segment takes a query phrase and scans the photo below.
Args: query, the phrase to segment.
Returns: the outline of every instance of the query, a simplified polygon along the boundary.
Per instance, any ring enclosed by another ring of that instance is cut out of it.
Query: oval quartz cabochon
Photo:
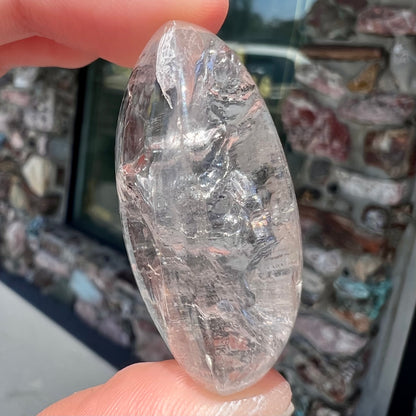
[[[276,361],[289,337],[297,312],[301,287],[301,247],[297,205],[284,154],[270,114],[251,77],[236,55],[216,36],[202,28],[182,22],[169,22],[156,33],[147,45],[131,75],[120,114],[116,148],[116,177],[125,242],[132,268],[143,298],[160,332],[175,358],[192,378],[210,390],[225,395],[242,390],[260,380]]]

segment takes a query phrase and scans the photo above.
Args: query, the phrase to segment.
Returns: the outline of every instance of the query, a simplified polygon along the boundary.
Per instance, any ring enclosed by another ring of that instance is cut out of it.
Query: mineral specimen
[[[327,277],[333,276],[339,273],[342,267],[342,258],[341,251],[336,249],[330,250],[326,250],[323,248],[310,244],[304,245],[304,257],[305,263],[311,266],[314,270],[322,275],[322,276]]]
[[[389,215],[388,211],[381,207],[373,206],[369,206],[363,211],[362,218],[363,224],[370,230],[381,235],[387,227],[389,222]]]
[[[300,315],[296,321],[295,330],[295,334],[299,334],[314,346],[319,351],[325,354],[329,354],[339,357],[350,357],[356,354],[365,346],[368,341],[368,338],[358,336],[352,333],[334,325],[327,320],[313,315]]]
[[[396,205],[403,201],[408,195],[410,191],[410,186],[408,182],[404,180],[399,181],[387,180],[366,177],[357,173],[348,171],[341,168],[336,168],[334,171],[334,175],[338,180],[339,187],[341,193],[349,197],[367,200],[377,204],[386,205]]]
[[[321,106],[306,93],[297,90],[291,92],[286,98],[282,107],[282,120],[288,135],[288,139],[294,149],[303,152],[311,153],[315,155],[328,157],[340,161],[344,161],[348,157],[350,149],[350,135],[347,127],[343,124],[339,122],[334,112]]]
[[[347,92],[344,82],[343,77],[339,74],[324,67],[324,66],[317,64],[304,64],[297,67],[295,75],[296,80],[313,89],[336,100],[342,98]]]
[[[219,39],[202,28],[180,22],[169,22],[157,32],[146,47],[130,77],[119,119],[116,150],[116,176],[125,241],[132,268],[142,295],[157,326],[175,358],[191,376],[210,390],[223,394],[237,392],[255,383],[271,368],[284,347],[293,326],[300,297],[301,253],[297,206],[284,154],[270,115],[252,79],[236,55]]]
[[[364,144],[364,159],[367,164],[381,168],[388,173],[390,177],[395,178],[403,177],[408,175],[413,167],[415,156],[414,133],[413,129],[403,128],[398,129],[393,129],[378,131],[370,131],[366,136]]]
[[[357,92],[368,93],[372,91],[374,87],[379,73],[382,66],[377,62],[370,64],[366,67],[354,78],[348,83],[348,89],[353,92]]]
[[[389,36],[408,35],[416,35],[416,14],[412,11],[413,10],[386,6],[370,6],[358,15],[357,24],[357,31],[360,32]]]
[[[390,69],[394,77],[395,81],[401,92],[415,94],[416,92],[416,44],[413,37],[400,36],[395,39],[395,43],[391,52],[390,59]]]
[[[365,97],[354,97],[344,100],[338,108],[338,115],[346,120],[364,124],[403,124],[414,112],[416,104],[414,98],[410,96],[402,94],[376,93]]]

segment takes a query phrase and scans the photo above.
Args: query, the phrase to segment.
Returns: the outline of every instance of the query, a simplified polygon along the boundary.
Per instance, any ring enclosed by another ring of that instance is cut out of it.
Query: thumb
[[[141,363],[130,366],[120,371],[105,384],[79,392],[52,405],[42,412],[38,416],[180,416],[192,415],[197,416],[283,416],[290,415],[293,408],[290,403],[291,393],[289,385],[276,370],[271,370],[260,382],[245,391],[229,396],[223,397],[207,391],[193,382],[174,360],[157,363]]]

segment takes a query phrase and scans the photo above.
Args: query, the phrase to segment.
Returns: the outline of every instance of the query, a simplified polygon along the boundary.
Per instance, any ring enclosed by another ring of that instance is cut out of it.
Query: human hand
[[[214,32],[218,31],[226,15],[228,6],[227,0],[93,0],[2,0],[0,4],[0,14],[2,21],[0,28],[0,76],[12,68],[18,66],[55,66],[73,68],[83,66],[100,57],[122,66],[132,67],[147,42],[155,31],[168,20],[183,20],[203,26]]]
[[[123,66],[133,66],[143,48],[154,32],[168,20],[176,19],[195,23],[216,32],[224,20],[227,10],[227,0],[153,0],[149,1],[117,0],[2,0],[0,4],[2,23],[0,27],[0,76],[12,68],[18,66],[56,66],[72,68],[83,66],[100,57]],[[79,392],[48,407],[38,416],[82,416],[153,416],[209,416],[213,415],[224,416],[244,415],[275,416],[283,415],[290,404],[291,394],[289,384],[273,369],[259,383],[243,392],[227,397],[222,397],[206,391],[192,381],[174,361],[157,363],[145,363],[133,365],[119,372],[105,384]]]
[[[54,404],[43,411],[37,416],[217,416],[283,416],[290,415],[294,407],[290,405],[291,393],[289,385],[275,370],[271,370],[261,381],[254,386],[240,393],[224,397],[211,393],[196,385],[174,360],[157,363],[141,363],[130,366],[120,371],[105,384],[87,389],[74,394]]]

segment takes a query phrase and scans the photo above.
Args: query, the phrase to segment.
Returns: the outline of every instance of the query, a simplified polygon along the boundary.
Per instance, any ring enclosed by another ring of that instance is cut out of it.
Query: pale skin
[[[0,14],[2,22],[0,26],[0,76],[16,66],[52,66],[75,68],[83,66],[100,57],[123,66],[133,67],[141,51],[154,32],[165,22],[173,19],[191,22],[205,27],[214,32],[218,31],[225,18],[228,7],[227,0],[0,0]],[[157,363],[140,363],[125,368],[104,384],[78,392],[52,405],[37,416],[186,416],[281,416],[286,414],[290,405],[291,393],[289,385],[275,370],[271,370],[260,382],[243,392],[230,396],[224,397],[208,392],[189,378],[174,360]]]

